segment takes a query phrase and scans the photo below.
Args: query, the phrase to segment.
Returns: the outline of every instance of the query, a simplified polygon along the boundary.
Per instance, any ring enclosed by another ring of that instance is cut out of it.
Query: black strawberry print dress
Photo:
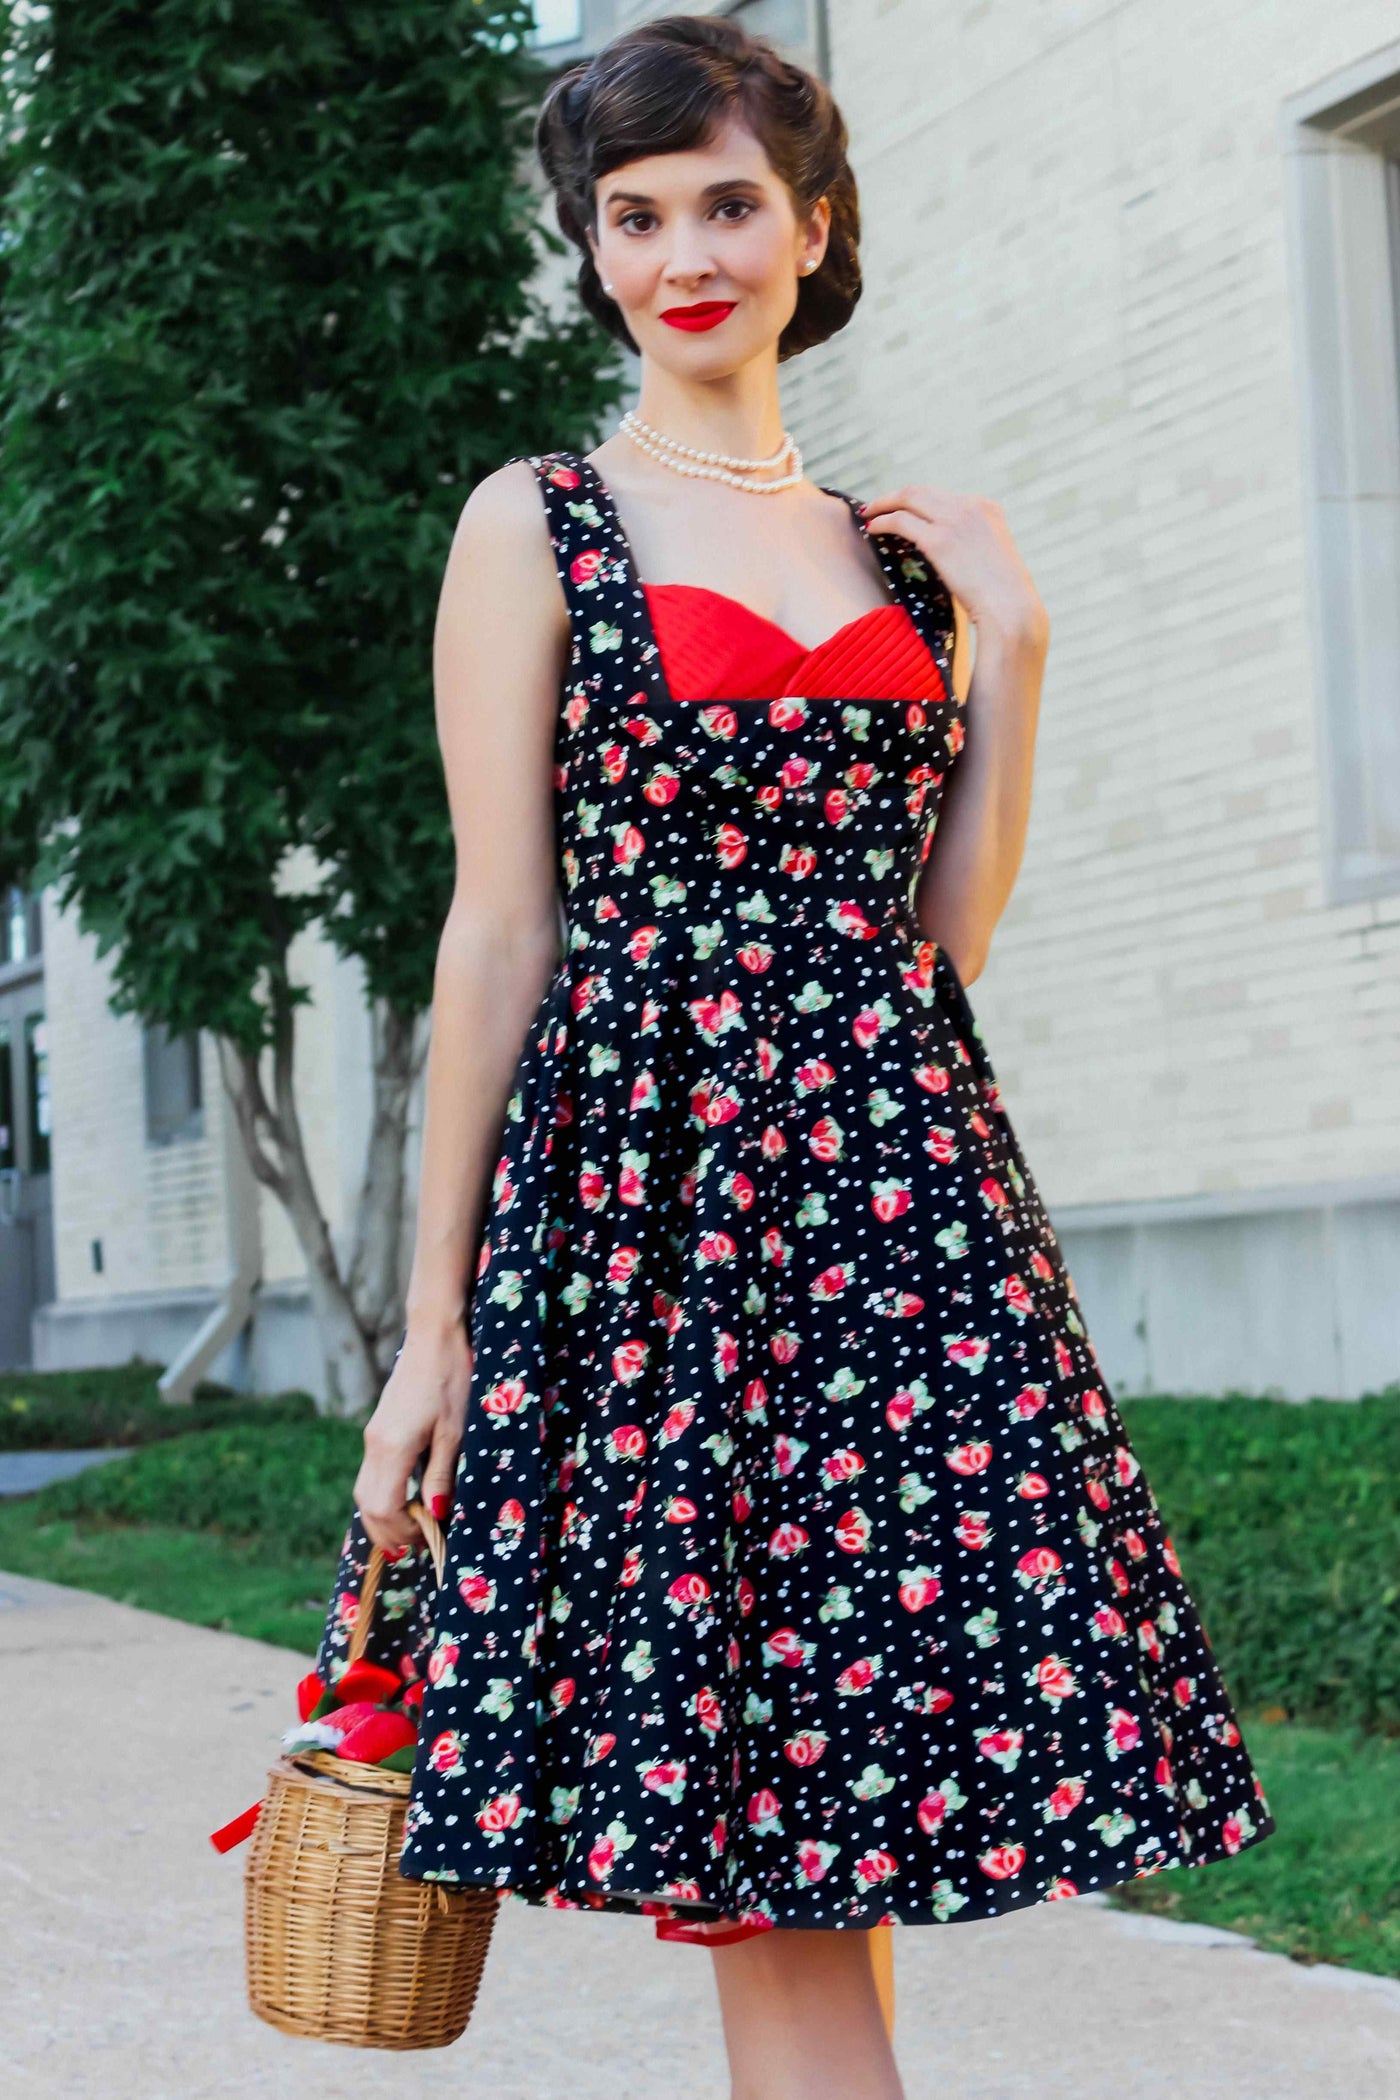
[[[1108,1389],[954,964],[918,927],[910,902],[964,727],[950,679],[953,609],[945,584],[909,540],[870,536],[928,675],[918,699],[798,689],[696,705],[669,688],[654,621],[667,588],[643,588],[605,484],[578,454],[533,457],[573,628],[554,756],[558,872],[569,928],[564,957],[527,1034],[505,1120],[471,1304],[474,1374],[449,1528],[447,1580],[412,1649],[428,1680],[401,1868],[410,1878],[492,1886],[533,1904],[646,1913],[662,1937],[725,1939],[778,1926],[863,1927],[973,1919],[1240,1852],[1275,1827],[1161,1517]],[[347,1616],[332,1599],[321,1667],[336,1675]],[[355,1518],[338,1587],[349,1596],[366,1544]]]

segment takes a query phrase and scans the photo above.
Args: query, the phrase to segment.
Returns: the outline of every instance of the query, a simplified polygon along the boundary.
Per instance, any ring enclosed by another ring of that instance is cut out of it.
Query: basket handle
[[[385,1550],[376,1545],[372,1549],[360,1595],[359,1606],[347,1649],[347,1666],[361,1659],[368,1640],[383,1569],[388,1563]],[[441,1526],[424,1503],[417,1501],[408,1504],[408,1512],[418,1524],[431,1555],[437,1587],[442,1585],[445,1563],[445,1536]]]

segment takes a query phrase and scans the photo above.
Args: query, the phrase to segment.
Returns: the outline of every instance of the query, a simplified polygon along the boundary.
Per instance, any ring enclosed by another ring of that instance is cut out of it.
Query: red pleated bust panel
[[[892,604],[860,614],[812,651],[805,650],[777,624],[725,594],[698,585],[664,584],[643,587],[671,698],[689,702],[790,697],[939,701],[945,694],[939,668],[906,607]]]

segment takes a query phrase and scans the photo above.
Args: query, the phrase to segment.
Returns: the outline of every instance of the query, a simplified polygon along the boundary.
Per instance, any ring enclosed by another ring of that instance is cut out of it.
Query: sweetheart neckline
[[[919,632],[906,606],[896,601],[870,608],[843,624],[829,636],[811,647],[805,646],[779,623],[731,595],[709,587],[678,582],[642,584],[643,593],[649,600],[661,592],[681,592],[715,600],[780,637],[805,665],[857,628],[873,619],[900,616]]]
[[[776,623],[767,623],[797,652],[804,667],[821,651],[868,619],[883,611],[903,611],[923,648],[943,676],[938,655],[926,632],[922,613],[915,613],[895,545],[889,544],[890,535],[872,533],[856,500],[841,490],[818,483],[822,493],[845,504],[857,534],[871,547],[891,592],[888,606],[871,608],[818,646],[818,651],[807,652]],[[627,584],[641,602],[644,641],[659,660],[661,655],[648,590],[667,588],[707,589],[701,586],[648,585],[641,577],[635,555],[608,483],[594,462],[583,453],[559,452],[553,455],[577,473],[618,547]],[[665,701],[680,707],[711,703],[678,702],[666,679],[664,661],[659,661],[656,673]],[[732,600],[750,619],[763,623],[768,619],[736,599]],[[952,633],[951,616],[946,631]]]

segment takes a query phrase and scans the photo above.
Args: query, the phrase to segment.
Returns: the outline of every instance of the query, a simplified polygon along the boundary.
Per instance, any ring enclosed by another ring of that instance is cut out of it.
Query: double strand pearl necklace
[[[751,493],[770,493],[791,486],[804,477],[801,452],[787,430],[778,449],[767,459],[749,459],[689,447],[646,424],[634,410],[626,411],[618,427],[634,444],[674,472],[699,478],[710,478]],[[753,477],[791,458],[792,471],[768,481]]]

